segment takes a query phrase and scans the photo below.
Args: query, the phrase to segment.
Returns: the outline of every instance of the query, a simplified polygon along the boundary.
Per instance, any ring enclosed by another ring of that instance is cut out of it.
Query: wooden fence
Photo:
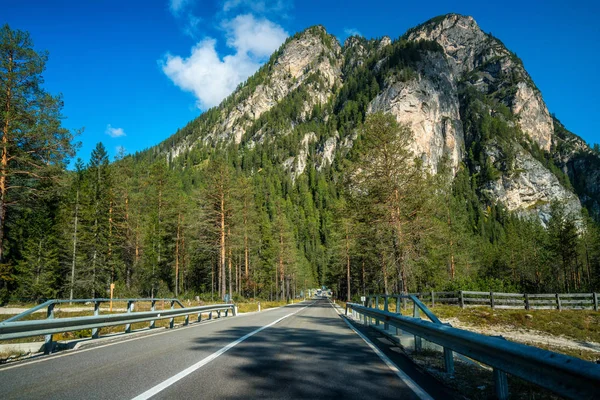
[[[433,306],[440,304],[458,305],[462,308],[472,306],[490,306],[491,308],[506,309],[555,309],[559,310],[566,309],[586,309],[598,311],[598,293],[573,293],[563,294],[559,293],[547,294],[510,293],[494,292],[459,291],[453,292],[431,292],[411,293],[425,303]]]

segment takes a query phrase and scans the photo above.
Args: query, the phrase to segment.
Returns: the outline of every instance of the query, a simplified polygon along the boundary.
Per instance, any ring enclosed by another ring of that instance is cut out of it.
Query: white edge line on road
[[[115,339],[115,340],[105,344],[83,349],[79,349],[77,346],[73,349],[65,350],[64,353],[57,353],[47,356],[41,356],[42,358],[31,360],[26,359],[16,363],[13,365],[0,365],[0,373],[4,371],[52,360],[79,354],[86,352],[100,349],[111,346],[138,340],[181,331],[187,329],[196,328],[223,321],[227,321],[230,317],[225,318],[217,318],[210,320],[204,320],[199,323],[192,323],[187,326],[181,326],[175,329],[168,329],[163,331],[161,328],[157,328],[157,332],[143,335],[127,339],[122,340],[117,336],[109,336],[94,340],[106,340]],[[239,313],[236,318],[257,314],[259,312],[251,312],[249,313]],[[281,306],[263,310],[261,313],[272,310],[287,307],[285,306]],[[144,333],[148,331],[140,331],[134,332],[131,334],[140,333]],[[295,303],[296,304],[300,304],[303,302]]]
[[[422,388],[404,372],[388,357],[380,350],[363,334],[359,331],[343,316],[339,312],[332,303],[330,303],[336,312],[348,326],[352,330],[367,343],[367,344],[379,357],[421,400],[433,400],[433,398]]]
[[[232,348],[254,335],[307,308],[309,306],[306,306],[292,313],[286,315],[264,326],[253,331],[230,343],[216,352],[198,362],[168,379],[155,386],[143,393],[135,397],[133,400],[144,400],[148,399],[162,391],[217,358]]]

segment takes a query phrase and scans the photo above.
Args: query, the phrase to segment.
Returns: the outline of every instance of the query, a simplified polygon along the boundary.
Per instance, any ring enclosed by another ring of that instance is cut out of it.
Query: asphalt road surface
[[[426,376],[410,370],[413,379],[389,366],[349,325],[336,311],[328,300],[312,300],[274,310],[211,321],[80,350],[76,350],[0,367],[0,398],[5,399],[159,399],[181,398],[226,399],[270,398],[287,399],[421,399],[445,397]],[[421,387],[431,386],[426,394]]]

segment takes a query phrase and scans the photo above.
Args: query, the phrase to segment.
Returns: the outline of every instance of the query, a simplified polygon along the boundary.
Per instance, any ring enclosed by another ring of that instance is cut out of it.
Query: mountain
[[[193,149],[233,144],[241,151],[251,151],[258,144],[272,147],[275,159],[295,179],[305,171],[308,161],[319,171],[345,155],[357,137],[356,128],[368,113],[379,111],[393,114],[398,122],[408,125],[415,135],[411,148],[430,171],[435,173],[445,159],[455,172],[463,165],[478,177],[482,196],[522,215],[535,213],[547,223],[551,202],[564,202],[569,212],[580,214],[582,201],[597,215],[600,195],[598,157],[584,141],[568,131],[549,112],[538,89],[525,69],[521,60],[497,39],[481,30],[472,17],[450,14],[434,18],[410,30],[394,42],[387,37],[371,40],[355,36],[348,38],[342,46],[321,26],[312,27],[289,38],[260,70],[217,107],[209,110],[154,149],[171,161],[180,164]],[[288,155],[276,154],[284,141]]]
[[[369,40],[354,35],[341,44],[321,26],[311,27],[289,38],[264,65],[217,107],[208,110],[154,148],[109,163],[105,147],[99,142],[85,167],[81,161],[40,196],[18,197],[6,219],[5,240],[6,257],[0,267],[0,305],[11,297],[28,301],[57,296],[88,298],[105,292],[113,282],[120,297],[201,297],[208,302],[231,293],[237,298],[288,299],[305,288],[326,285],[347,299],[367,293],[466,290],[542,293],[597,291],[600,284],[600,161],[598,145],[591,148],[548,111],[541,94],[519,59],[497,39],[481,30],[472,17],[450,14],[431,19],[394,40],[387,37]]]

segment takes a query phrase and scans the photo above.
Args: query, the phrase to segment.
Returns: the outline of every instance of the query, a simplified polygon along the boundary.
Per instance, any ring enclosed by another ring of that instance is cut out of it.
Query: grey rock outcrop
[[[581,205],[577,196],[572,192],[562,186],[556,176],[545,167],[529,153],[518,145],[512,173],[501,175],[499,179],[489,183],[485,190],[491,198],[499,199],[504,206],[510,211],[514,211],[522,215],[537,215],[544,224],[548,222],[550,215],[550,206],[553,201],[559,201],[564,203],[566,211],[575,216],[581,215]],[[492,149],[487,153],[492,159],[498,157],[498,153]]]
[[[414,141],[411,147],[416,156],[421,158],[430,171],[435,174],[439,163],[446,155],[455,171],[464,156],[464,136],[459,109],[460,108],[454,74],[445,57],[441,54],[431,52],[420,64],[419,77],[406,82],[399,80],[390,81],[382,91],[371,103],[369,107],[369,112],[381,111],[393,114],[399,122],[409,126],[413,133]]]
[[[408,40],[433,40],[441,45],[449,60],[449,64],[454,71],[456,76],[462,76],[474,72],[480,72],[479,88],[483,86],[490,92],[498,89],[498,81],[503,81],[505,76],[513,76],[520,80],[515,93],[510,93],[502,99],[518,118],[521,129],[533,139],[542,149],[550,150],[552,142],[553,122],[541,95],[522,65],[514,55],[496,39],[484,33],[472,17],[452,14],[446,16],[440,21],[433,21],[409,31]],[[490,85],[484,82],[495,83]]]

